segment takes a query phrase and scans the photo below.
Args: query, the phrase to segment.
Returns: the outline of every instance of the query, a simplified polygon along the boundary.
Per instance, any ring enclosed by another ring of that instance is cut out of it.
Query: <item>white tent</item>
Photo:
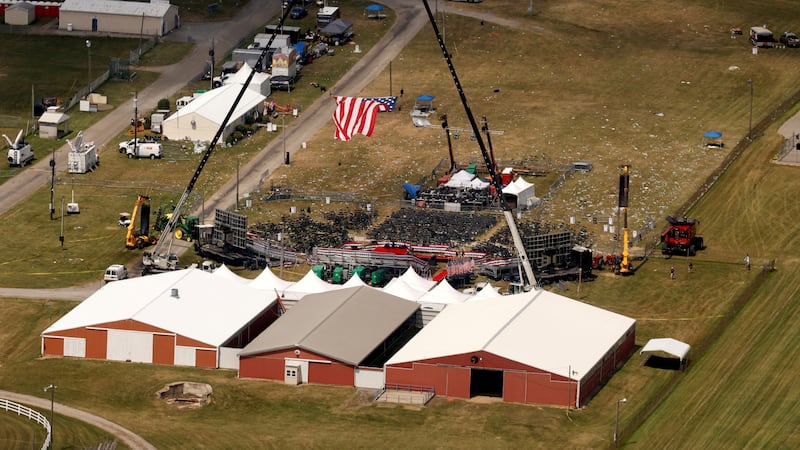
[[[192,101],[165,119],[163,123],[163,135],[171,140],[181,140],[186,139],[194,141],[210,142],[219,129],[222,122],[233,104],[241,89],[241,85],[235,84],[229,84],[199,95]],[[244,123],[246,117],[259,109],[266,97],[255,91],[247,89],[240,100],[222,135],[223,140],[235,130],[236,126]]]
[[[409,267],[399,278],[413,288],[422,291],[428,291],[436,285],[435,281],[424,278],[417,274],[413,267],[409,266]]]
[[[538,199],[535,196],[535,191],[534,186],[520,177],[510,183],[501,190],[504,195],[510,195],[516,197],[517,201],[517,208],[528,208],[538,203]]]
[[[681,367],[684,364],[691,347],[690,345],[672,338],[655,338],[649,340],[641,350],[640,355],[646,353],[663,352],[676,357],[680,359]]]
[[[248,88],[264,96],[269,96],[271,92],[270,74],[261,72],[256,72],[248,85]],[[229,76],[223,81],[223,85],[235,84],[239,86],[244,84],[252,71],[252,67],[245,61],[236,73]]]
[[[357,274],[353,274],[348,281],[343,284],[342,287],[345,288],[364,286],[368,286],[367,285]]]
[[[452,175],[449,181],[445,185],[446,187],[457,188],[462,188],[470,186],[470,182],[477,177],[475,175],[465,170],[461,170]]]
[[[251,281],[236,274],[229,269],[224,263],[212,273],[216,276],[227,279],[235,281],[239,283],[246,284]]]
[[[250,286],[257,289],[273,292],[276,290],[281,293],[294,284],[294,282],[286,281],[280,278],[268,267],[267,267],[254,279],[250,281]]]
[[[385,292],[404,299],[412,301],[416,301],[424,295],[428,291],[418,289],[411,286],[406,282],[400,278],[394,278],[385,286],[381,289]]]
[[[472,296],[458,291],[449,284],[446,279],[441,281],[438,285],[426,293],[417,301],[421,303],[436,303],[447,304],[460,303],[465,301]]]
[[[302,279],[295,283],[284,291],[284,296],[290,300],[299,300],[306,295],[314,293],[318,293],[325,292],[337,289],[340,287],[326,282],[327,281],[322,280],[310,269]]]
[[[474,295],[467,299],[466,301],[476,301],[499,298],[504,296],[499,292],[499,288],[495,287],[488,283]]]
[[[476,177],[470,182],[470,183],[468,187],[472,189],[478,190],[482,190],[487,189],[490,185],[491,184],[487,181],[481,180],[480,178]]]

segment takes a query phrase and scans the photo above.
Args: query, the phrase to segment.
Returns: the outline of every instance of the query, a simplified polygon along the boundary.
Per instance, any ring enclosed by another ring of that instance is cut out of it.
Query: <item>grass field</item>
[[[0,387],[42,396],[41,387],[56,380],[62,401],[109,418],[143,435],[159,448],[374,447],[377,441],[384,447],[489,448],[595,448],[611,446],[615,401],[626,396],[620,415],[625,445],[659,448],[795,448],[799,445],[791,375],[797,368],[797,278],[799,205],[793,199],[797,169],[770,163],[780,142],[774,125],[762,134],[689,214],[699,219],[708,248],[693,259],[695,273],[687,274],[685,258],[652,258],[637,264],[636,276],[621,278],[603,272],[593,283],[569,284],[560,293],[637,319],[637,345],[653,337],[673,337],[706,349],[683,374],[646,367],[634,356],[582,410],[569,412],[557,408],[439,399],[422,409],[375,405],[354,389],[319,386],[288,387],[278,383],[237,380],[232,372],[62,359],[39,359],[39,333],[73,306],[67,303],[1,299],[0,342],[15,342],[0,349]],[[475,114],[486,114],[491,128],[506,132],[493,141],[501,159],[529,159],[555,168],[576,159],[594,160],[595,171],[570,180],[544,208],[529,215],[560,222],[575,214],[586,227],[591,217],[613,216],[618,164],[632,163],[632,228],[641,229],[650,217],[659,222],[692,194],[735,143],[746,135],[750,97],[747,79],[754,79],[753,116],[757,122],[795,90],[800,51],[777,49],[754,56],[742,40],[729,39],[728,28],[768,22],[774,31],[791,28],[792,2],[771,1],[768,8],[742,1],[701,5],[689,1],[642,5],[622,1],[536,2],[537,14],[527,17],[524,2],[499,1],[456,6],[484,10],[525,21],[532,28],[520,31],[449,14],[446,18],[448,44]],[[346,144],[332,141],[333,125],[322,130],[305,151],[293,155],[293,165],[277,172],[273,178],[309,190],[344,189],[391,205],[403,181],[416,180],[447,156],[442,130],[412,128],[406,114],[416,94],[434,93],[439,109],[448,113],[451,126],[467,125],[430,29],[425,29],[393,64],[393,89],[405,89],[401,113],[382,115],[374,137]],[[66,250],[59,250],[55,222],[24,236],[9,236],[8,224],[37,224],[47,202],[43,191],[25,207],[1,217],[0,249],[15,245],[36,250],[26,259],[4,254],[0,285],[13,285],[18,278],[51,286],[94,278],[94,257],[109,262],[125,257],[120,230],[113,223],[118,212],[129,208],[135,188],[111,202],[107,183],[81,187],[79,198],[103,195],[105,212],[92,217],[98,240],[73,221]],[[169,381],[204,381],[214,386],[214,403],[200,410],[176,410],[157,401],[152,394]],[[754,285],[760,265],[775,258],[778,265],[720,335],[704,347],[718,325],[725,324],[736,299]],[[710,128],[725,132],[726,150],[699,149],[701,134]],[[465,138],[456,142],[459,161],[478,160],[476,145]],[[185,161],[155,161],[157,170],[192,169],[192,155]],[[387,94],[389,72],[364,91],[367,96]],[[229,159],[227,167],[209,167],[211,179],[220,179],[236,168]],[[743,271],[743,254],[752,256],[754,271]],[[611,238],[596,231],[598,245],[613,246]],[[253,210],[265,217],[275,213],[259,204]],[[655,412],[636,430],[641,416],[657,405]],[[656,401],[675,383],[674,390],[660,406]],[[669,280],[669,267],[676,266],[677,280]],[[150,161],[136,161],[151,171]]]

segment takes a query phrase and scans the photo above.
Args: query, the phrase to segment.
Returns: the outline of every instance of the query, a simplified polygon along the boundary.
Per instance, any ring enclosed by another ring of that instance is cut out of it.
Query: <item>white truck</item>
[[[20,130],[13,143],[7,135],[3,134],[3,136],[9,145],[8,158],[8,162],[10,166],[15,166],[22,167],[34,159],[34,154],[31,146],[29,143],[25,142],[22,136],[24,130]]]
[[[155,142],[145,142],[140,139],[131,139],[131,140],[120,143],[119,148],[120,153],[126,153],[128,158],[148,158],[152,159],[161,158],[163,154],[162,144]]]
[[[99,157],[94,142],[83,142],[82,130],[77,135],[74,141],[67,141],[71,149],[68,155],[68,173],[86,173],[95,169],[99,164]]]

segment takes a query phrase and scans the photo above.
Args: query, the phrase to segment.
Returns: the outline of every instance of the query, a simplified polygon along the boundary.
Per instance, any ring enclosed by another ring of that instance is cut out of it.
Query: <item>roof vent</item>
[[[175,298],[179,298],[179,292],[177,288],[172,288],[171,291],[171,297]]]

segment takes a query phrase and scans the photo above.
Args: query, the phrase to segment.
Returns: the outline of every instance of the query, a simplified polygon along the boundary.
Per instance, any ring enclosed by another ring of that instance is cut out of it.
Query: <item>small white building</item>
[[[60,8],[59,17],[59,30],[72,30],[154,36],[164,36],[181,25],[177,6],[170,4],[168,0],[156,0],[149,2],[135,2],[115,0],[65,0]]]
[[[39,137],[47,139],[56,139],[61,136],[65,135],[69,132],[68,123],[70,117],[65,113],[58,110],[58,107],[49,107],[45,113],[38,119],[39,127]]]
[[[18,2],[20,3],[15,3],[9,6],[5,9],[5,22],[10,25],[29,25],[34,21],[36,17],[34,5],[28,2]]]

